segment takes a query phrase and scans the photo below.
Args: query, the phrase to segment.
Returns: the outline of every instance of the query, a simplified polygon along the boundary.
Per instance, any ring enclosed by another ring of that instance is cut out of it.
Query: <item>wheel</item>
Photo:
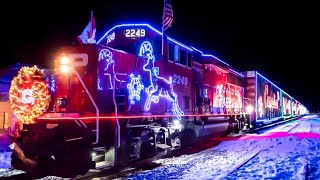
[[[154,143],[150,142],[151,141],[147,141],[143,143],[142,142],[140,149],[140,158],[142,159],[146,159],[155,155],[156,154],[155,152],[155,148]]]
[[[196,136],[195,132],[191,129],[186,129],[182,131],[181,134],[181,147],[186,147],[193,144],[195,141]]]

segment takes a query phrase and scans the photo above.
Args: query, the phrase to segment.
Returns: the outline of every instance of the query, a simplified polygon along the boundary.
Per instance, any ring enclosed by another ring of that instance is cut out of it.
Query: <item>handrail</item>
[[[86,86],[79,74],[76,70],[73,70],[73,72],[74,72],[81,83],[89,97],[94,106],[96,110],[96,141],[92,143],[94,144],[97,144],[99,140],[99,111],[98,107],[95,102],[89,91]]]
[[[116,75],[128,75],[124,73],[115,73],[113,77],[113,101],[115,108],[115,118],[117,125],[117,144],[116,148],[119,148],[120,146],[120,125],[118,120],[118,116],[117,103],[115,97],[115,83]]]

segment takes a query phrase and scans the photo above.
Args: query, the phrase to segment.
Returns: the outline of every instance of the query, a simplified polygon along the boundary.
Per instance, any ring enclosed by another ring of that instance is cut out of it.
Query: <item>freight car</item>
[[[254,113],[252,113],[250,118],[252,126],[255,127],[267,124],[274,123],[278,121],[284,120],[292,118],[306,114],[308,112],[307,108],[280,88],[265,77],[257,71],[248,71],[244,72],[245,80],[246,93],[245,97],[249,100],[247,106],[254,108]]]
[[[267,80],[262,80],[262,75],[255,72],[240,73],[231,68],[229,64],[210,54],[206,54],[192,46],[186,45],[168,36],[163,36],[161,32],[147,24],[123,24],[112,27],[96,44],[84,44],[61,47],[57,52],[54,62],[54,70],[40,70],[36,67],[21,69],[18,76],[13,80],[10,91],[10,101],[17,117],[23,124],[23,128],[20,134],[16,136],[13,144],[12,167],[30,172],[41,172],[47,174],[58,174],[71,177],[79,174],[83,174],[92,168],[104,168],[145,158],[164,155],[171,151],[188,145],[202,138],[210,136],[222,136],[226,134],[234,122],[242,122],[245,128],[251,128],[261,119],[276,117],[291,116],[293,111],[281,108],[285,99],[292,98]],[[277,89],[261,91],[259,81],[267,82],[268,87]],[[298,110],[293,112],[298,115],[303,112]],[[260,107],[260,96],[262,103],[268,103]],[[267,113],[266,108],[272,108]]]

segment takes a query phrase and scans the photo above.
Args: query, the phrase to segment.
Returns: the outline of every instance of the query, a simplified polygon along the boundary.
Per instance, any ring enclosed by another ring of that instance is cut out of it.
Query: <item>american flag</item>
[[[171,27],[173,19],[173,13],[172,6],[170,0],[163,0],[165,1],[163,13],[162,20],[162,27],[163,31],[164,31],[170,27]]]

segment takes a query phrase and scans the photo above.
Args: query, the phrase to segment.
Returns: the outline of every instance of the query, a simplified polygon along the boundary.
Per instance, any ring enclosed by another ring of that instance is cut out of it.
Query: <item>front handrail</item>
[[[113,101],[115,108],[115,118],[117,125],[117,144],[116,148],[119,148],[120,146],[120,125],[118,120],[118,116],[117,103],[115,97],[115,80],[117,75],[122,75],[126,76],[128,74],[122,73],[115,73],[113,77]]]
[[[74,72],[81,83],[86,92],[94,106],[96,110],[96,131],[95,129],[96,133],[96,140],[97,141],[93,142],[93,144],[97,144],[99,141],[99,109],[97,105],[94,100],[85,84],[79,74],[76,70],[73,70],[73,72]]]

